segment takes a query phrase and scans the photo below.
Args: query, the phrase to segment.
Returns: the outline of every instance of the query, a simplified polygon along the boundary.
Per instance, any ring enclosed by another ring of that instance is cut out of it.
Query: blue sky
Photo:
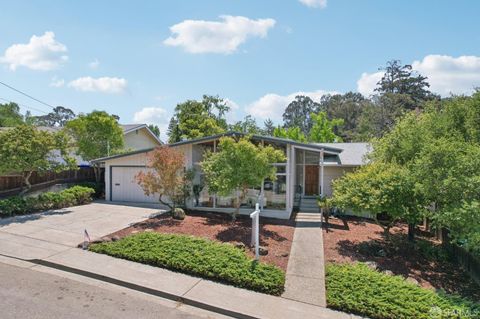
[[[2,3],[0,25],[0,80],[26,92],[50,104],[67,106],[78,112],[88,112],[94,109],[102,109],[119,115],[122,123],[143,122],[156,123],[164,130],[176,104],[187,99],[198,99],[204,94],[217,94],[227,99],[234,109],[229,117],[232,121],[251,113],[260,124],[268,116],[279,122],[284,107],[300,91],[317,99],[326,92],[359,91],[368,95],[380,75],[378,68],[393,58],[414,64],[415,69],[429,77],[434,91],[443,95],[451,93],[468,93],[480,84],[480,24],[478,17],[480,1],[416,1],[300,0],[252,1],[243,0],[193,1],[172,1],[49,1],[35,2],[11,1]],[[0,98],[15,101],[33,108],[49,111],[47,107],[0,86]]]

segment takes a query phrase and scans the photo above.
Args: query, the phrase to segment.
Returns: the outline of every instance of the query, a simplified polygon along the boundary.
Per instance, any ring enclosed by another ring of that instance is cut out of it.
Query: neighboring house
[[[123,131],[124,135],[124,148],[129,151],[133,151],[142,149],[153,148],[159,146],[163,144],[161,140],[149,129],[147,124],[127,124],[123,125],[120,125]],[[55,133],[62,129],[61,127],[38,126],[37,128],[40,130]],[[90,166],[89,162],[84,160],[79,156],[75,154],[71,154],[77,160],[77,165],[81,167],[85,167]],[[64,162],[58,151],[54,155],[57,161]],[[11,127],[0,127],[0,131],[5,130],[11,129]]]
[[[272,164],[277,167],[276,181],[265,180],[263,184],[249,190],[247,195],[241,206],[241,214],[251,213],[256,202],[260,203],[262,210],[261,216],[280,218],[289,218],[295,207],[302,207],[308,203],[315,203],[315,198],[319,195],[331,196],[333,180],[351,171],[365,163],[365,156],[369,150],[369,143],[302,143],[286,139],[253,135],[252,140],[267,145],[271,145],[283,151],[287,157],[285,162]],[[158,195],[146,196],[135,180],[135,175],[140,171],[146,171],[147,154],[155,148],[147,148],[119,155],[101,158],[94,161],[105,164],[106,201],[133,202],[158,202]],[[202,185],[203,177],[200,163],[206,150],[215,152],[219,139],[223,136],[241,136],[241,133],[230,132],[228,133],[170,144],[185,154],[186,168],[196,168],[195,184]],[[187,204],[188,208],[208,211],[233,212],[233,196],[224,197],[209,193],[205,186],[197,200],[190,198]]]
[[[136,150],[151,148],[158,146],[163,144],[161,140],[149,129],[147,124],[126,124],[121,126],[123,130],[124,134],[125,149]]]

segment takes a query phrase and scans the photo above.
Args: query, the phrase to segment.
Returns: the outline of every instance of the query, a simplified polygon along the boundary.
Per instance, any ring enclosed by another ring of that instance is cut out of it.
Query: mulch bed
[[[390,272],[396,275],[401,275],[411,281],[416,282],[423,287],[431,289],[442,289],[449,293],[456,293],[480,302],[480,287],[455,262],[448,258],[448,254],[444,253],[447,258],[437,257],[439,252],[444,252],[440,246],[440,242],[419,230],[416,236],[416,243],[412,246],[407,240],[407,225],[400,224],[391,229],[391,240],[387,242],[383,236],[383,229],[372,221],[359,218],[349,217],[345,219],[330,218],[328,230],[323,228],[324,240],[325,258],[327,262],[345,263],[362,262],[375,262],[380,271]]]
[[[153,231],[161,233],[167,233],[191,235],[222,242],[227,242],[235,244],[242,243],[247,247],[246,252],[249,256],[254,257],[254,252],[249,248],[251,237],[251,232],[252,226],[251,219],[247,216],[238,216],[236,222],[233,223],[231,217],[227,214],[202,212],[188,212],[184,220],[176,220],[171,218],[169,214],[164,214],[133,225],[104,237],[110,237],[117,236],[121,238],[131,234],[147,231]],[[260,218],[260,245],[266,248],[269,253],[265,256],[260,256],[260,261],[276,265],[285,271],[287,267],[290,250],[294,232],[294,222],[289,220],[281,220],[265,218]]]

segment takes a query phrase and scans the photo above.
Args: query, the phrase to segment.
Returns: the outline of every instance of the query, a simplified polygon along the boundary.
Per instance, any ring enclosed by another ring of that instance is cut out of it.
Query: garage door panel
[[[112,186],[112,201],[133,202],[158,202],[158,195],[156,194],[150,196],[146,196],[142,188],[138,184],[135,179],[135,176],[140,172],[146,172],[151,169],[144,167],[112,167],[111,174]]]

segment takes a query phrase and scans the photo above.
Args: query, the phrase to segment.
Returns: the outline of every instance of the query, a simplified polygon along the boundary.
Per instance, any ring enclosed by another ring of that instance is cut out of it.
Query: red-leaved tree
[[[173,148],[166,146],[162,146],[157,148],[148,155],[147,162],[147,167],[151,169],[146,172],[139,172],[135,177],[137,182],[142,188],[144,192],[147,196],[158,194],[160,203],[167,206],[174,212],[178,196],[182,195],[183,190],[184,172],[184,167],[185,161],[183,153]]]

